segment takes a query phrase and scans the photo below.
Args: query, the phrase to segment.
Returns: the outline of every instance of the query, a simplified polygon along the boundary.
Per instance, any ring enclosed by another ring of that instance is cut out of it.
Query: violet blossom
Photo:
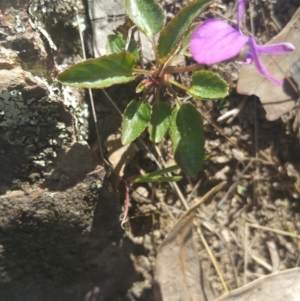
[[[295,50],[294,46],[290,43],[284,43],[265,45],[258,45],[254,37],[244,35],[241,30],[241,22],[245,12],[246,0],[238,0],[237,9],[237,29],[231,26],[223,20],[215,19],[209,19],[202,23],[194,32],[191,38],[190,45],[190,51],[195,61],[201,64],[212,64],[219,63],[237,56],[242,55],[245,61],[240,63],[247,64],[253,62],[257,70],[261,74],[273,83],[277,85],[281,85],[283,81],[274,78],[267,70],[260,60],[258,55],[267,54],[284,54]]]

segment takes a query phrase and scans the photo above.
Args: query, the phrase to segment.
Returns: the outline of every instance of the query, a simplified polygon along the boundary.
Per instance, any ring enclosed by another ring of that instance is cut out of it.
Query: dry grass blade
[[[300,284],[299,280],[300,272],[300,268],[296,268],[276,273],[263,277],[248,284],[244,286],[218,298],[213,301],[238,301],[242,300],[253,301],[272,301],[299,300],[300,296]]]
[[[202,243],[203,243],[208,254],[212,263],[213,264],[221,282],[225,291],[225,292],[229,292],[229,290],[222,274],[216,259],[211,250],[204,236],[200,227],[201,226],[195,225],[199,227],[197,227],[197,231],[201,239]]]

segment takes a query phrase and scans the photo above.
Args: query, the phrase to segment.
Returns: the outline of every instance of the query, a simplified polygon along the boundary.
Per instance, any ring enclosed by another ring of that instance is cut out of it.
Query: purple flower
[[[277,85],[281,85],[283,81],[273,78],[259,59],[259,55],[264,54],[284,54],[295,50],[294,46],[290,43],[283,43],[267,45],[258,45],[254,37],[250,37],[243,34],[241,30],[241,21],[245,11],[246,0],[238,0],[237,19],[237,28],[234,28],[222,20],[214,19],[209,19],[202,23],[194,32],[191,38],[190,45],[190,50],[194,60],[201,64],[215,64],[235,57],[240,54],[244,57],[245,61],[241,63],[248,64],[253,62],[258,72],[264,76],[273,83]]]

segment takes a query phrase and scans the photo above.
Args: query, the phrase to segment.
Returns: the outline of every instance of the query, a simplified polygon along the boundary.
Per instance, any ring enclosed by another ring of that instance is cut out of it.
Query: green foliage
[[[177,164],[189,175],[196,175],[200,168],[203,161],[204,155],[204,138],[201,117],[199,113],[193,105],[189,104],[184,104],[177,108],[173,112],[171,118],[170,133],[171,131],[171,138],[173,145],[173,150]]]
[[[201,100],[204,99],[214,99],[223,98],[228,95],[228,86],[226,82],[217,75],[209,71],[201,70],[193,73],[192,79],[192,86],[188,89],[188,93],[194,97]]]
[[[179,44],[183,39],[192,23],[194,20],[204,8],[212,2],[211,0],[199,0],[191,2],[178,13],[168,24],[162,31],[159,38],[158,43],[157,51],[160,58],[161,63],[165,63],[170,56],[175,52]]]
[[[135,140],[144,130],[150,120],[151,114],[151,107],[148,103],[137,102],[133,99],[128,105],[124,113],[122,125],[122,135],[121,139],[123,144],[127,144]]]
[[[150,173],[143,175],[138,177],[133,180],[133,183],[148,182],[173,182],[178,181],[183,177],[179,176],[163,176],[163,175],[174,171],[179,169],[180,167],[177,165],[176,165],[166,168]]]
[[[156,34],[162,29],[165,22],[165,16],[163,11],[159,4],[155,1],[151,0],[125,0],[125,9],[127,14],[136,26],[150,38],[152,38]]]
[[[184,36],[182,40],[178,54],[183,54],[189,56],[188,52],[187,54],[187,49],[189,48],[190,44],[190,40],[193,33],[197,26],[198,28],[199,24],[200,23],[195,23],[191,25]]]
[[[191,87],[186,87],[174,80],[170,73],[178,73],[175,66],[170,65],[174,58],[180,54],[187,52],[191,35],[198,24],[193,23],[197,17],[213,0],[196,0],[191,2],[185,7],[164,27],[165,16],[159,4],[154,0],[125,0],[125,7],[127,15],[136,26],[136,30],[142,31],[149,39],[154,47],[155,59],[155,64],[150,70],[141,68],[138,45],[134,38],[127,42],[127,37],[120,35],[109,35],[106,44],[107,55],[95,59],[91,59],[78,64],[62,72],[58,78],[63,84],[86,88],[105,88],[117,84],[124,84],[136,79],[140,80],[136,88],[136,100],[132,100],[125,110],[122,125],[122,144],[132,143],[148,127],[149,139],[155,143],[161,142],[169,131],[173,147],[174,157],[178,165],[136,178],[133,182],[178,181],[181,176],[171,176],[166,174],[180,168],[188,174],[192,176],[197,174],[204,159],[204,136],[201,117],[196,108],[191,103],[181,103],[177,96],[178,87],[199,100],[224,98],[228,93],[228,85],[217,75],[208,71],[200,70],[201,66],[197,65],[193,66],[193,70],[197,70],[192,77],[192,83]],[[185,72],[184,68],[180,68],[180,72]],[[158,42],[156,47],[156,39],[158,35]],[[150,97],[151,93],[154,97]]]
[[[116,84],[126,83],[134,80],[133,69],[135,65],[135,59],[133,55],[127,52],[121,52],[119,53],[115,53],[108,55],[95,59],[90,59],[71,67],[63,72],[59,74],[58,79],[64,84],[77,87],[86,88],[104,88],[109,87]]]
[[[126,47],[126,39],[121,35],[108,35],[107,37],[106,50],[107,54],[110,54],[118,52],[124,51]],[[138,59],[139,61],[139,53],[138,49],[137,42],[133,40],[130,40],[127,51],[133,55],[137,61]]]
[[[153,105],[151,118],[150,122],[148,126],[149,136],[150,140],[156,143],[158,143],[162,141],[167,132],[169,128],[171,111],[172,111],[170,104],[163,102],[157,102],[157,103]]]

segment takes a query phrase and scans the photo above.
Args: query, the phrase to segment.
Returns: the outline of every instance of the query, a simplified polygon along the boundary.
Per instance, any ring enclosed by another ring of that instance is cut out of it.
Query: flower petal
[[[271,54],[269,55],[276,54],[283,54],[291,52],[295,50],[295,47],[290,43],[282,43],[278,44],[262,45],[256,45],[256,50],[258,55],[265,54]]]
[[[193,57],[198,63],[203,64],[213,64],[221,62],[227,60],[236,56],[248,41],[250,38],[242,34],[237,30],[225,22],[221,20],[215,19],[209,19],[201,24],[194,32],[191,38],[190,45],[190,50]]]
[[[273,83],[278,86],[282,84],[283,82],[283,80],[278,80],[271,76],[271,75],[267,70],[259,59],[257,51],[257,46],[255,39],[252,37],[251,36],[249,40],[249,44],[251,51],[251,53],[253,61],[254,64],[259,73],[265,77]]]
[[[238,0],[237,9],[237,27],[240,32],[241,32],[241,23],[243,16],[245,12],[246,4],[246,0]]]

